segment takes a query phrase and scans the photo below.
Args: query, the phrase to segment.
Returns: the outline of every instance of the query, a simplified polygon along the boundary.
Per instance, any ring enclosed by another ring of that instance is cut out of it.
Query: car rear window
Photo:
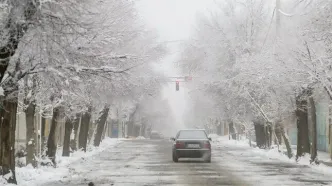
[[[205,132],[200,130],[190,130],[186,131],[180,131],[178,137],[178,139],[206,139],[207,137]]]

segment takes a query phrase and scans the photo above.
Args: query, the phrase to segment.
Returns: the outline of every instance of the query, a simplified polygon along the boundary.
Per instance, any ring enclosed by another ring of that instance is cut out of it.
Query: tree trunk
[[[299,100],[297,99],[296,101],[297,109],[296,113],[297,117],[297,128],[298,132],[297,147],[297,152],[296,159],[297,159],[301,156],[302,156],[306,153],[310,153],[309,131],[308,122],[307,104],[307,100]]]
[[[42,152],[44,152],[46,145],[46,139],[45,135],[46,125],[46,118],[44,117],[42,117],[41,124],[41,142]]]
[[[56,166],[55,155],[56,157],[57,143],[56,132],[57,124],[57,120],[59,117],[60,113],[60,109],[61,108],[57,107],[53,109],[53,114],[52,119],[51,126],[48,138],[47,145],[47,149],[46,153],[47,157],[49,157],[53,164],[53,166]]]
[[[25,76],[24,81],[25,86],[24,87],[25,92],[24,103],[26,107],[25,111],[24,109],[26,120],[26,149],[27,153],[26,158],[26,165],[30,164],[34,167],[36,167],[36,159],[35,159],[37,148],[36,150],[37,137],[35,121],[35,109],[36,107],[34,97],[35,99],[35,92],[37,85],[37,81],[36,76],[31,76],[30,79],[31,79],[33,83],[32,87],[29,87],[29,82],[28,84],[29,76]]]
[[[275,126],[276,125],[272,125],[272,141],[271,141],[273,145],[273,141],[275,145],[276,144],[279,152],[280,150],[280,146],[279,148],[280,144],[280,143],[276,133]]]
[[[331,150],[330,151],[330,159],[332,159],[332,124],[329,124],[329,146]]]
[[[71,118],[66,118],[65,125],[65,132],[63,146],[63,151],[62,156],[67,156],[67,158],[70,154],[70,138],[73,126],[72,120],[73,121]]]
[[[81,125],[79,135],[79,149],[83,149],[86,153],[86,151],[88,136],[90,121],[92,109],[92,107],[89,107],[88,111],[84,113],[81,119]]]
[[[280,129],[284,142],[286,146],[287,152],[288,157],[291,158],[292,158],[293,155],[289,140],[288,136],[287,135],[285,130],[284,129],[283,125],[281,123],[280,125]]]
[[[316,114],[316,110],[315,103],[313,97],[310,97],[309,100],[310,105],[311,109],[310,108],[311,113],[312,127],[311,135],[312,139],[311,154],[311,158],[310,162],[312,163],[313,162],[317,163],[318,162],[317,159],[317,131]]]
[[[109,106],[105,106],[103,110],[102,110],[98,119],[96,123],[97,123],[97,130],[94,140],[94,146],[99,146],[100,142],[101,142],[102,134],[104,130],[106,121],[108,116],[109,110],[110,109]]]
[[[265,134],[264,134],[266,139],[265,140],[266,144],[265,145],[266,148],[270,148],[272,144],[272,133],[273,135],[272,127],[272,123],[267,123],[265,126]]]
[[[136,125],[134,125],[134,137],[138,137],[140,134],[140,126]],[[119,120],[116,120],[117,123],[120,129]]]
[[[93,121],[89,124],[88,135],[88,140],[87,144],[92,144],[93,139],[94,141],[94,136],[96,129],[97,125],[95,121]]]
[[[1,119],[0,124],[0,173],[1,175],[5,175],[11,172],[11,176],[8,178],[7,182],[10,183],[17,184],[15,170],[15,138],[16,122],[17,106],[17,102],[12,102],[4,100],[0,112]]]
[[[107,133],[106,135],[108,126],[107,120],[106,120],[104,128],[102,135],[102,140],[103,140],[107,137]]]
[[[282,140],[283,136],[282,138],[281,123],[279,122],[277,122],[274,129],[276,137],[276,144],[277,142],[280,146],[282,144]]]
[[[143,122],[140,126],[140,136],[146,137],[145,136],[145,128],[146,126]],[[124,125],[121,124],[122,128],[122,133],[124,133]]]
[[[36,153],[36,140],[37,142],[36,135],[35,124],[34,120],[35,112],[35,107],[34,103],[29,103],[28,106],[25,111],[26,121],[26,149],[27,153],[26,158],[26,163],[27,165],[30,164],[34,167],[36,167],[37,166],[36,161],[36,157],[35,159]]]
[[[251,132],[249,132],[248,135],[249,142],[249,146],[252,147],[251,136]]]
[[[73,126],[74,134],[74,139],[71,140],[71,147],[73,151],[76,151],[77,150],[77,146],[78,132],[79,127],[80,123],[80,119],[81,115],[79,112],[77,115],[76,113],[76,118],[75,118]]]
[[[254,122],[254,127],[256,138],[256,143],[259,148],[266,148],[266,138],[267,140],[265,133],[265,129],[264,125],[260,123]]]
[[[233,122],[229,122],[229,128],[230,134],[233,140],[236,140],[236,135],[234,126]]]

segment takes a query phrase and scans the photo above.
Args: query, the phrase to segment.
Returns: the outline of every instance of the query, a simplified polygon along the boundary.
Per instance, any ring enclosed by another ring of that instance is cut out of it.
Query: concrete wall
[[[26,143],[26,125],[25,114],[24,112],[20,112],[17,114],[16,131],[16,140],[15,149],[18,150],[22,147],[24,147],[25,149]]]
[[[327,147],[329,154],[330,152],[330,157],[332,160],[332,103],[330,100],[329,102],[328,111],[327,124],[326,128],[327,142]]]
[[[325,103],[320,102],[316,104],[316,114],[317,120],[316,118],[317,128],[317,148],[318,150],[327,152],[328,150],[328,127],[328,119],[329,115],[328,110],[328,105]]]

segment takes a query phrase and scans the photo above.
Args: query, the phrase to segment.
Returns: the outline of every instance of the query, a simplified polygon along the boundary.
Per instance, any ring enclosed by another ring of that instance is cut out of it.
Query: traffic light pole
[[[171,80],[168,82],[174,82],[176,83],[175,86],[176,91],[179,91],[180,86],[180,82],[187,82],[192,80],[192,77],[190,76],[179,76],[175,77],[168,77],[171,79],[177,79],[175,80]],[[182,80],[179,80],[180,79]]]

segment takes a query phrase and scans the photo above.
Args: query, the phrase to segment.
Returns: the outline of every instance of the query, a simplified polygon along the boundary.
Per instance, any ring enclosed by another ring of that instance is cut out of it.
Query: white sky
[[[137,4],[142,15],[150,26],[157,29],[161,38],[165,40],[187,39],[190,35],[191,29],[192,31],[192,26],[195,22],[197,12],[205,11],[209,7],[211,7],[213,0],[140,0]]]
[[[185,40],[189,39],[192,32],[193,31],[197,13],[205,12],[213,6],[213,0],[141,0],[136,2],[140,13],[143,17],[150,29],[156,29],[160,37],[160,41],[172,41]],[[169,101],[170,105],[177,120],[177,126],[181,128],[184,127],[182,118],[185,110],[187,91],[182,83],[180,83],[180,91],[176,92],[175,89],[175,83],[169,83],[169,85],[164,87],[163,93]],[[185,74],[179,74],[179,69],[176,68],[175,63],[181,58],[178,55],[180,42],[172,42],[168,43],[164,43],[167,45],[170,52],[163,60],[159,68],[162,72],[164,74],[168,76],[187,75]]]

